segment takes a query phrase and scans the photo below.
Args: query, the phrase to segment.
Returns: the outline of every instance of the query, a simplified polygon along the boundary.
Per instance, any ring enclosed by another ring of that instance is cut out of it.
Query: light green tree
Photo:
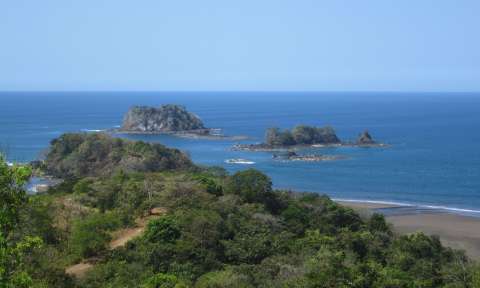
[[[37,237],[28,237],[18,240],[13,237],[14,232],[19,222],[19,212],[21,208],[28,200],[24,189],[24,185],[31,175],[31,171],[28,167],[16,165],[9,167],[2,156],[0,156],[0,258],[0,288],[20,287],[32,287],[32,280],[24,268],[24,264],[22,260],[24,255],[33,249],[41,245],[41,240]]]

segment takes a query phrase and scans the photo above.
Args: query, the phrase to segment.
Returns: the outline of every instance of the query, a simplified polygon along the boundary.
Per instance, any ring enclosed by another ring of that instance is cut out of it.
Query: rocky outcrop
[[[359,145],[369,145],[376,144],[376,143],[373,139],[371,135],[370,135],[368,131],[363,131],[365,132],[361,133],[357,139],[356,144]]]
[[[265,144],[272,147],[282,147],[298,145],[330,144],[335,144],[340,143],[340,139],[337,136],[334,129],[328,126],[324,127],[317,127],[300,125],[290,130],[281,130],[277,128],[269,128],[266,133],[265,138]]]
[[[288,151],[285,153],[278,153],[280,154],[274,153],[272,156],[273,159],[283,161],[299,161],[310,162],[331,161],[336,160],[345,159],[345,157],[340,155],[332,155],[310,154],[297,154],[296,152],[292,151]]]
[[[200,133],[208,133],[208,131],[199,117],[192,113],[187,111],[184,106],[174,105],[168,104],[170,105],[163,105],[158,108],[143,106],[134,106],[126,113],[121,130],[125,132],[152,133],[166,133],[190,131],[197,131]]]

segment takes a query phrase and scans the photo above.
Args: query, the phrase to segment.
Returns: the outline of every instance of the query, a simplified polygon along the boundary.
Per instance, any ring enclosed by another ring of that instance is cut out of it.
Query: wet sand
[[[408,214],[392,215],[386,215],[387,221],[392,224],[395,231],[401,234],[406,234],[421,231],[430,235],[438,235],[444,245],[457,249],[465,250],[468,256],[474,259],[480,259],[480,218],[449,213],[441,211],[431,211],[427,212],[420,212]],[[352,208],[356,210],[363,211],[368,210],[372,212],[376,209],[389,208],[397,207],[395,205],[372,203],[351,202],[337,201],[341,204]]]

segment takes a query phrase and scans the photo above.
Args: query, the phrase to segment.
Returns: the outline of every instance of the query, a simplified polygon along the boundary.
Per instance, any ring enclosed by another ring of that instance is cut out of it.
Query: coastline
[[[427,208],[432,206],[401,205],[397,203],[374,201],[365,201],[334,199],[334,201],[340,204],[351,208],[361,213],[380,213],[384,215],[388,223],[392,224],[395,232],[401,234],[407,234],[420,231],[426,234],[439,236],[443,244],[449,247],[456,249],[464,250],[469,257],[476,260],[480,259],[480,215],[476,217],[469,215],[463,215],[450,210],[436,208]],[[468,210],[466,209],[456,209],[459,210]]]

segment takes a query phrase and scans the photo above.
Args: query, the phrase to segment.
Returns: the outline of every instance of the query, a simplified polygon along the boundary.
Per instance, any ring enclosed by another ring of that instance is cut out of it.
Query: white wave
[[[445,210],[454,212],[469,213],[480,214],[480,210],[467,209],[452,207],[444,206],[426,205],[419,205],[419,207],[432,209],[441,210]]]
[[[344,202],[361,203],[382,204],[395,206],[412,207],[417,207],[421,209],[443,210],[444,211],[456,212],[458,214],[465,213],[476,214],[480,214],[480,210],[469,209],[453,207],[443,206],[432,205],[416,204],[402,202],[388,201],[365,200],[353,199],[349,199],[333,198],[331,200]]]
[[[7,162],[7,166],[11,167],[14,166],[14,163],[11,162]]]
[[[332,198],[332,200],[337,201],[345,202],[360,203],[382,204],[386,205],[399,206],[409,206],[407,207],[420,206],[408,203],[402,202],[386,201],[368,200],[350,199]]]
[[[100,132],[105,131],[104,129],[81,129],[82,132]]]
[[[253,161],[248,160],[244,159],[228,159],[224,161],[226,162],[224,163],[233,164],[238,164],[251,165],[256,163]]]

